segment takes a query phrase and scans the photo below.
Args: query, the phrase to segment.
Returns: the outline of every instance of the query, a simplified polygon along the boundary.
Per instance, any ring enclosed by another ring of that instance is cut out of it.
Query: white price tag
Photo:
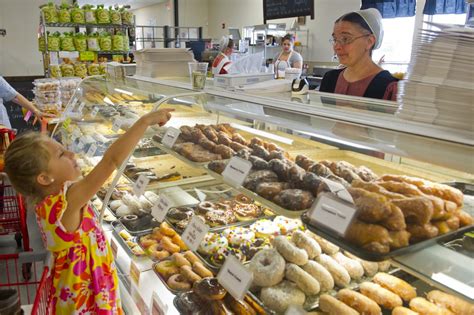
[[[169,127],[165,133],[162,139],[162,144],[167,147],[171,149],[177,140],[181,132],[179,129],[173,127]]]
[[[110,241],[111,246],[112,254],[113,252],[113,256],[116,260],[118,251],[118,246],[116,242],[112,237],[111,239],[111,243]]]
[[[190,221],[183,233],[181,237],[190,250],[195,251],[197,250],[200,244],[209,230],[209,226],[204,223],[198,216],[193,216]]]
[[[58,65],[59,63],[59,59],[58,52],[49,52],[49,57],[50,65]]]
[[[81,102],[77,110],[77,112],[82,114],[83,109],[85,105],[85,102]]]
[[[145,176],[144,175],[140,175],[133,185],[132,189],[134,193],[137,197],[140,197],[144,192],[150,180]]]
[[[87,156],[91,158],[94,156],[97,150],[97,145],[94,143],[92,143],[88,149],[86,153],[86,157]]]
[[[253,278],[253,273],[247,270],[234,255],[227,256],[224,264],[218,274],[217,277],[218,282],[237,300],[243,300],[252,282]]]
[[[310,220],[315,223],[335,231],[338,235],[344,236],[348,228],[356,214],[357,210],[354,206],[348,202],[342,200],[336,196],[328,193],[321,193],[314,203],[309,215]]]
[[[99,107],[97,106],[95,106],[92,110],[90,114],[91,116],[91,117],[95,118],[97,115],[99,111]]]
[[[115,119],[113,124],[112,127],[112,131],[117,132],[119,131],[122,124],[122,120],[120,119]]]
[[[153,292],[152,295],[151,314],[152,315],[163,315],[167,314],[168,309],[168,305],[164,302],[161,299],[156,292]]]
[[[168,211],[172,205],[171,201],[169,200],[168,199],[165,195],[161,194],[159,197],[158,201],[153,206],[151,212],[152,216],[159,222],[162,222],[165,218]]]
[[[233,156],[230,160],[226,166],[222,174],[224,180],[230,184],[235,187],[241,187],[245,179],[250,171],[252,167],[251,162],[238,157]]]

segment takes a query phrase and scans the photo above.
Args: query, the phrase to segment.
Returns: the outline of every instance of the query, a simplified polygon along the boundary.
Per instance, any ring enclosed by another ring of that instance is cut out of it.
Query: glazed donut
[[[264,305],[277,312],[283,314],[287,310],[290,305],[303,306],[306,298],[304,293],[293,283],[286,280],[275,286],[266,287],[261,290],[260,299]]]
[[[142,237],[141,237],[139,241],[141,246],[146,249],[155,244],[157,244],[157,240],[155,240],[152,234],[149,234]]]
[[[312,259],[319,256],[321,253],[321,248],[317,242],[313,239],[306,235],[304,232],[298,230],[293,233],[292,237],[292,241],[294,242],[297,247],[304,249],[307,253],[309,258]]]
[[[247,221],[252,220],[256,218],[262,214],[262,210],[261,207],[255,204],[247,204],[235,203],[233,206],[232,210],[234,214],[238,221]]]
[[[152,232],[152,236],[156,241],[160,241],[164,235],[160,232],[160,227],[155,227]]]
[[[171,238],[173,239],[171,239],[173,243],[180,247],[181,250],[187,250],[188,248],[182,239],[177,233],[176,235]]]
[[[156,243],[153,245],[152,245],[147,249],[151,257],[157,260],[162,260],[170,256],[170,253],[166,250],[163,249],[160,244]]]
[[[293,244],[284,236],[278,236],[273,240],[273,245],[277,250],[285,259],[287,261],[293,263],[297,265],[305,265],[308,261],[308,255],[305,250],[301,249],[297,247]]]
[[[282,281],[284,276],[285,270],[285,261],[283,257],[274,249],[265,249],[256,253],[250,262],[248,268],[253,274],[253,284],[257,286],[266,287],[275,285]]]
[[[227,292],[219,283],[216,278],[205,278],[199,281],[198,281],[193,284],[193,291],[197,293],[200,297],[206,300],[222,300],[225,296]]]
[[[236,202],[246,204],[253,204],[253,200],[250,198],[242,194],[238,194],[240,195],[235,196],[235,198],[234,198]]]
[[[198,204],[196,208],[196,213],[205,215],[207,212],[216,210],[216,209],[215,205],[211,202],[206,201]]]
[[[166,279],[167,279],[171,276],[179,273],[179,269],[178,268],[173,262],[169,260],[165,260],[156,264],[155,265],[154,267],[157,272]]]
[[[296,283],[299,288],[307,295],[314,295],[320,293],[320,285],[318,281],[300,267],[291,263],[287,263],[285,270],[285,278]]]
[[[189,250],[183,253],[184,257],[191,263],[191,265],[195,263],[196,262],[200,262],[200,259],[191,251]]]
[[[159,232],[164,235],[167,236],[173,237],[174,236],[177,234],[168,223],[164,222],[162,222],[159,228]]]
[[[185,265],[180,267],[180,272],[183,277],[192,283],[193,283],[202,279],[199,275],[194,272],[190,266]]]
[[[208,269],[200,262],[194,262],[192,266],[193,271],[203,278],[213,277],[213,273]]]
[[[166,236],[161,239],[160,243],[163,248],[171,253],[176,253],[180,251],[180,247],[172,242],[172,240],[168,237]]]
[[[225,229],[222,233],[228,240],[230,245],[233,245],[238,246],[245,242],[251,242],[253,241],[255,237],[255,233],[251,230],[249,228],[243,227],[234,227],[236,226]]]
[[[179,253],[173,253],[175,254],[171,255],[171,259],[177,267],[180,267],[186,265],[191,266],[191,263],[187,260],[183,254]]]
[[[228,242],[227,238],[216,233],[207,233],[203,240],[199,246],[198,251],[203,254],[208,255],[212,255],[216,253],[221,252],[228,246]]]
[[[167,282],[168,285],[171,289],[179,291],[187,291],[191,289],[191,284],[180,274],[175,274],[171,276],[170,276]]]

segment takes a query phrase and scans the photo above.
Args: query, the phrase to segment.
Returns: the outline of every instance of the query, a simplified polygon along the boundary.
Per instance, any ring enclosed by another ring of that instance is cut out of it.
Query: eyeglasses
[[[351,37],[343,36],[340,38],[333,38],[329,39],[329,41],[333,46],[337,43],[343,46],[348,45],[352,43],[356,40],[360,38],[365,37],[372,35],[373,34],[366,34],[359,36],[355,37]]]

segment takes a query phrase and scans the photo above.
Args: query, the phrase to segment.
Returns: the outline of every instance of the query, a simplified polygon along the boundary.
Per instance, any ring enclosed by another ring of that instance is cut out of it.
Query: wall
[[[136,25],[155,26],[174,25],[173,11],[173,7],[167,1],[162,3],[158,4],[141,8],[136,10],[131,10],[135,15]]]
[[[200,26],[203,27],[203,38],[207,38],[211,37],[209,34],[209,4],[210,0],[179,0],[178,7],[179,5],[179,26],[198,27]]]

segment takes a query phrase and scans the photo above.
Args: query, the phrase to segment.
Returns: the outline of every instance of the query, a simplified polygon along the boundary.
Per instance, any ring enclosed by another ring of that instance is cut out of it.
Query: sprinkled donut
[[[235,245],[238,246],[245,242],[251,242],[255,237],[255,233],[251,230],[249,228],[241,227],[232,227],[225,229],[222,234],[226,237],[231,245]]]
[[[279,226],[274,223],[273,221],[267,219],[263,219],[257,221],[250,226],[250,229],[255,232],[256,236],[259,237],[264,238],[268,238],[272,236],[276,236],[280,235],[281,230]]]
[[[287,218],[283,216],[278,216],[274,218],[273,222],[280,227],[282,234],[290,234],[295,231],[302,227],[302,222],[298,219],[293,219]]]
[[[216,233],[208,233],[204,238],[199,247],[198,251],[203,254],[208,255],[212,255],[216,253],[221,252],[228,246],[228,242],[227,238]]]

